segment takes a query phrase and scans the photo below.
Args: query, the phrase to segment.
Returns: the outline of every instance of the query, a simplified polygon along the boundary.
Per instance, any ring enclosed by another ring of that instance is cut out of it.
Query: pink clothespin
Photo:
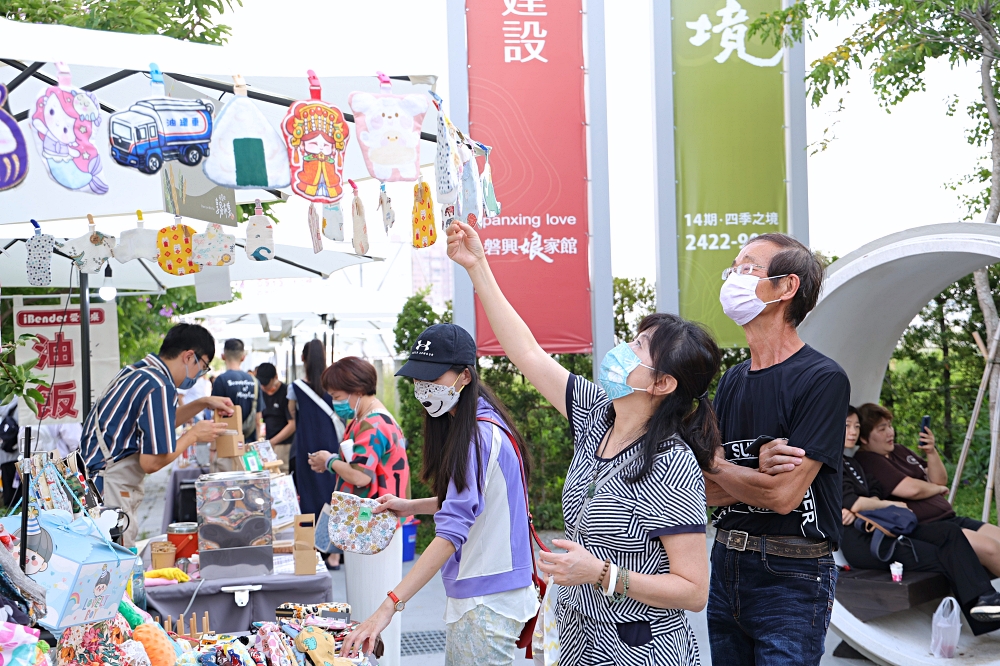
[[[65,62],[60,61],[54,64],[56,65],[58,86],[64,89],[68,89],[72,87],[72,78],[70,70],[68,66]]]
[[[350,179],[348,179],[348,183],[349,183],[353,190],[354,195],[358,195],[358,188],[354,181]]]
[[[255,215],[259,216],[263,214],[263,210],[261,202],[259,199],[255,199]]]
[[[385,92],[391,92],[391,88],[392,86],[390,78],[384,73],[380,71],[377,71],[377,77],[379,80],[381,89]]]
[[[321,100],[321,86],[320,81],[314,71],[310,69],[307,72],[311,99],[316,100]]]

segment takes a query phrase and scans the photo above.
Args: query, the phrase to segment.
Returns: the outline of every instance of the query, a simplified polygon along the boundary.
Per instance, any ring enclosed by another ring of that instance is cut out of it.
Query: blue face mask
[[[346,421],[355,417],[355,409],[350,406],[349,398],[344,400],[333,400],[332,405],[335,413],[342,419]]]
[[[623,342],[607,353],[603,359],[600,368],[598,378],[599,384],[612,401],[626,396],[637,390],[646,391],[646,389],[638,389],[627,384],[627,378],[634,369],[641,366],[654,370],[655,369],[642,363],[640,359],[627,342]]]
[[[207,371],[207,369],[201,370],[193,377],[187,376],[187,368],[185,365],[185,377],[178,388],[182,390],[186,390],[194,387],[198,379],[200,379]],[[199,360],[199,367],[201,366],[201,362]]]

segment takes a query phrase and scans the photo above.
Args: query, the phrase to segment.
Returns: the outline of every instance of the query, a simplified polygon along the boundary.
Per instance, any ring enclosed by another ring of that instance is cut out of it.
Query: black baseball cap
[[[413,346],[407,361],[395,375],[426,381],[435,381],[456,365],[474,366],[476,362],[476,345],[471,335],[463,328],[454,324],[436,324],[429,327],[422,332]]]

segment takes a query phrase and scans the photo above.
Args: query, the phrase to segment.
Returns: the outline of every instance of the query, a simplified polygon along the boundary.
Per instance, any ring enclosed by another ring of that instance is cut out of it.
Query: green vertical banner
[[[677,203],[678,265],[680,315],[707,325],[723,347],[747,346],[743,330],[724,315],[718,300],[722,271],[730,265],[743,245],[760,234],[787,231],[786,168],[783,53],[778,47],[747,37],[748,25],[762,13],[779,9],[781,0],[672,0],[672,47]]]

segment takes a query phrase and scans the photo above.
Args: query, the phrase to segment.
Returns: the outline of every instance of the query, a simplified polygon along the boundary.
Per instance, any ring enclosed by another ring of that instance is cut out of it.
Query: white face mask
[[[766,302],[756,296],[756,288],[761,278],[751,274],[743,275],[732,272],[727,279],[720,292],[720,300],[724,313],[736,323],[741,326],[745,325],[751,321],[764,310],[767,304],[778,302],[781,298]],[[769,280],[787,276],[780,275],[764,278]]]
[[[448,412],[456,405],[460,398],[461,388],[456,388],[454,384],[450,386],[419,380],[414,380],[414,394],[416,398],[424,407],[431,417],[438,417]],[[457,378],[455,384],[459,383]]]

